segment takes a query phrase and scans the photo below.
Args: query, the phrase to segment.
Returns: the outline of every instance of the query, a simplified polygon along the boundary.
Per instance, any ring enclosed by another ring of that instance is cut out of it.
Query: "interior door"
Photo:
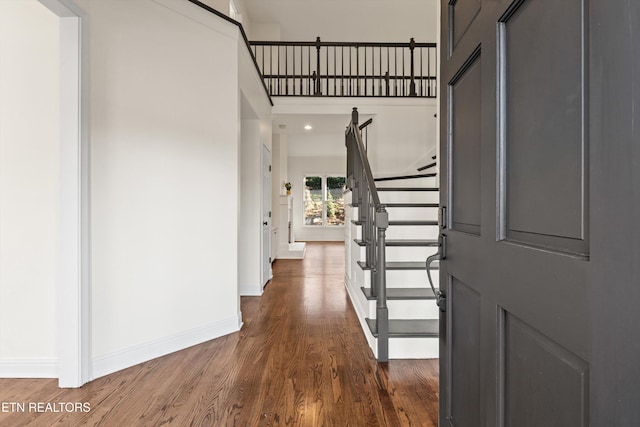
[[[262,166],[262,285],[264,286],[272,276],[271,263],[271,153],[269,149],[263,145]]]
[[[442,312],[440,425],[471,427],[640,426],[640,347],[637,343],[640,330],[640,268],[640,239],[637,224],[640,213],[639,72],[639,2],[601,0],[441,0],[441,205],[446,208],[442,233],[446,239],[446,259],[441,262],[440,282],[446,295],[446,312]]]

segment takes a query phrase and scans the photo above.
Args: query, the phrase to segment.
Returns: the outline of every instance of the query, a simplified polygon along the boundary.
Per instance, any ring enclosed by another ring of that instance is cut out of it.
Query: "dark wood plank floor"
[[[241,331],[98,379],[76,390],[58,389],[56,380],[26,380],[0,379],[0,402],[89,402],[91,409],[88,413],[42,413],[0,412],[0,426],[71,426],[92,425],[115,426],[284,426],[437,426],[438,388],[437,361],[396,360],[378,366],[367,345],[344,287],[344,245],[336,243],[309,243],[305,260],[278,260],[274,265],[274,277],[261,297],[242,297],[242,310],[245,322]]]

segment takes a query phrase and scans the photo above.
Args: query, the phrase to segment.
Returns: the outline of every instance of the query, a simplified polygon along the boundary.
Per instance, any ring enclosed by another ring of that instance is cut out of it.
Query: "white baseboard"
[[[263,293],[263,289],[264,287],[258,284],[250,285],[244,285],[240,284],[238,287],[240,296],[261,296]]]
[[[237,317],[232,317],[207,325],[145,343],[137,345],[101,356],[93,359],[92,380],[147,361],[232,333],[238,331],[243,323],[239,312]]]
[[[34,358],[32,359],[0,359],[0,378],[58,378],[58,363],[57,359],[48,359]]]

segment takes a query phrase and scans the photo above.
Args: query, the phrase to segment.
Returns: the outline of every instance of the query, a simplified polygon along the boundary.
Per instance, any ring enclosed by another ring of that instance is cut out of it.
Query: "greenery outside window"
[[[341,176],[325,176],[311,175],[304,178],[304,224],[308,226],[344,226],[344,201],[343,194],[346,178]]]

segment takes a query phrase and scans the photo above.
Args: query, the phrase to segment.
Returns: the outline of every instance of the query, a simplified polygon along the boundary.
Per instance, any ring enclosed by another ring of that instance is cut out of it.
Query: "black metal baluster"
[[[359,60],[359,46],[356,45],[356,82],[357,96],[360,96],[360,85]]]
[[[379,92],[379,96],[382,96],[383,92],[382,87],[382,47],[379,47]]]
[[[341,46],[341,96],[344,96],[344,46],[345,45]]]
[[[320,50],[321,46],[320,45],[321,41],[320,37],[317,37],[316,41],[317,59],[316,69],[317,71],[315,83],[316,87],[315,88],[315,95],[317,96],[321,95],[320,84]]]
[[[398,78],[398,72],[397,68],[398,68],[397,48],[398,47],[394,47],[394,61],[395,65],[394,78],[394,96],[398,96],[398,81],[397,76]]]
[[[405,77],[405,52],[404,48],[401,48],[402,54],[402,80],[401,78],[402,86],[402,96],[406,95],[405,94],[405,84],[406,86]]]
[[[390,50],[388,46],[387,47],[387,70],[385,74],[386,88],[386,96],[390,96],[389,89],[389,80],[390,60]]]
[[[352,70],[352,52],[353,50],[351,46],[349,48],[349,95],[351,96],[353,92]]]
[[[333,50],[333,94],[338,97],[338,89],[337,85],[338,83],[337,70],[338,62],[337,64],[338,58],[338,56],[336,52],[338,49],[338,47],[334,45]]]
[[[429,49],[427,57],[427,74],[429,78],[428,82],[427,91],[427,96],[430,97],[431,95],[431,69],[430,65],[431,49]]]
[[[325,66],[326,70],[326,88],[327,96],[329,96],[330,95],[329,90],[330,90],[329,77],[329,46],[327,46],[326,49],[326,62]]]
[[[310,58],[311,54],[311,46],[309,46],[307,47],[308,59],[308,68],[307,73],[309,77],[308,78],[308,90],[307,95],[311,95],[312,94],[311,89],[311,62]]]
[[[409,92],[409,96],[417,96],[415,84],[415,69],[414,58],[415,42],[414,38],[410,38],[410,57],[411,77],[410,88]]]
[[[420,96],[424,96],[424,82],[423,63],[423,54],[424,48],[420,48]]]
[[[371,96],[376,96],[376,50],[375,46],[371,46]]]
[[[364,96],[367,96],[367,52],[367,48],[368,47],[364,46],[364,81],[363,79],[364,87]]]

